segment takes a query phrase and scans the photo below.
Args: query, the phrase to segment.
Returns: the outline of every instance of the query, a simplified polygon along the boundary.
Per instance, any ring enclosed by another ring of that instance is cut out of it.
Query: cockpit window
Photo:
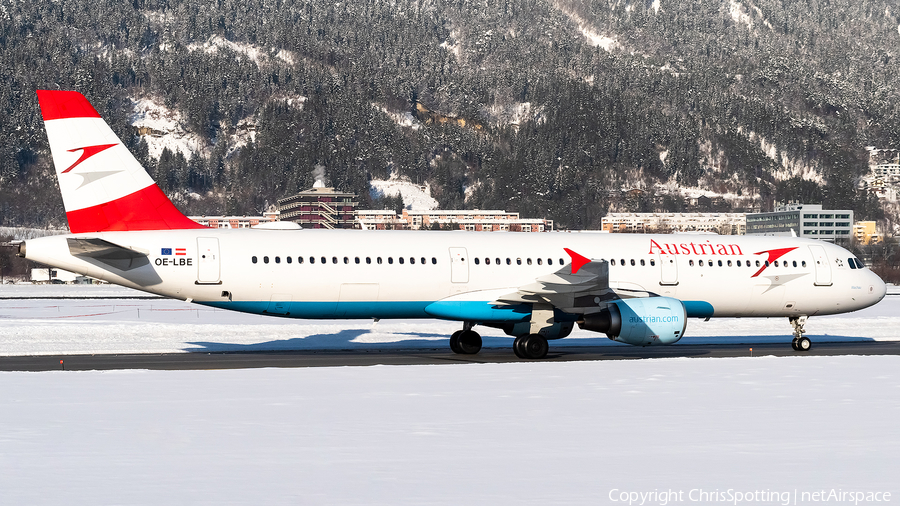
[[[859,269],[863,269],[865,266],[858,258],[854,258],[856,265]]]
[[[851,269],[857,269],[857,267],[855,263],[855,258],[851,258],[853,257],[849,258],[848,259],[848,263]]]

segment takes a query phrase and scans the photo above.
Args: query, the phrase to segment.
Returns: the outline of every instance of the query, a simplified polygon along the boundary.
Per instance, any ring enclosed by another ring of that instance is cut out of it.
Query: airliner
[[[483,233],[460,231],[381,231],[306,229],[284,222],[248,229],[214,229],[199,225],[180,213],[81,93],[72,91],[41,90],[37,93],[71,233],[20,242],[20,257],[127,287],[217,308],[286,318],[341,319],[435,318],[460,322],[461,328],[448,337],[453,353],[478,354],[483,342],[474,326],[497,328],[514,337],[513,352],[522,359],[539,359],[548,355],[548,341],[567,337],[576,326],[634,346],[669,345],[683,338],[689,318],[734,317],[786,317],[793,329],[792,347],[801,353],[812,348],[804,328],[807,317],[855,311],[878,303],[887,292],[884,282],[849,251],[831,243],[794,237],[572,233]]]

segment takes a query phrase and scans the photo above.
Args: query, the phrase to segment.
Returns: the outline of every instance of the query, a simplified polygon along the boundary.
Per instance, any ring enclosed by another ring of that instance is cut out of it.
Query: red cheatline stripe
[[[189,219],[181,213],[154,183],[143,189],[118,199],[92,207],[67,212],[70,231],[76,233],[111,231],[158,230],[208,228]]]
[[[100,116],[87,100],[81,93],[73,91],[45,90],[37,90],[38,98],[44,122],[56,119],[73,118],[99,118]]]

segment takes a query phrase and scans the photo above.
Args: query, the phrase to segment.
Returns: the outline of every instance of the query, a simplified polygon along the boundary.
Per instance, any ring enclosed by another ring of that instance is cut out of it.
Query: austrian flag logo
[[[186,256],[186,248],[174,248],[174,256]],[[161,256],[169,256],[173,255],[173,248],[161,248]]]

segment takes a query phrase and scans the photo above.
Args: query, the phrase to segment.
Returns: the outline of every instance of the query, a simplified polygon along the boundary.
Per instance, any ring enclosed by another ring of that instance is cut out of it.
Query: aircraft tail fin
[[[73,91],[38,90],[37,93],[71,233],[112,231],[204,228],[185,216],[176,208],[83,95]]]

